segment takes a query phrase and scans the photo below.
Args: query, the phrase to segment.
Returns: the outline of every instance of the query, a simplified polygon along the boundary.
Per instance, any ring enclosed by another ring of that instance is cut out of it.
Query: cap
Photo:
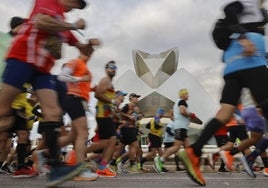
[[[13,29],[20,25],[26,21],[27,20],[20,17],[12,17],[10,23],[10,28]]]
[[[126,96],[127,94],[127,93],[121,90],[119,90],[115,92],[116,96]]]
[[[129,99],[133,98],[134,97],[140,98],[139,97],[141,96],[135,93],[131,93],[129,96]]]
[[[156,113],[160,115],[164,115],[165,113],[164,109],[160,108],[158,108]]]
[[[87,3],[83,0],[79,0],[80,5],[80,9],[84,9],[86,7]]]

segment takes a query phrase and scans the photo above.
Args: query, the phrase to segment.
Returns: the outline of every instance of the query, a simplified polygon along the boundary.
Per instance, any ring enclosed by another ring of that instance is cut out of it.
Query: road
[[[132,174],[120,174],[115,178],[100,178],[95,181],[89,182],[80,182],[70,181],[66,182],[59,187],[64,188],[193,188],[200,187],[191,181],[185,173],[181,172],[171,173],[158,174],[154,173]],[[267,187],[268,183],[268,177],[264,177],[261,173],[257,174],[257,178],[253,179],[249,177],[245,174],[239,173],[234,173],[227,175],[222,175],[215,173],[204,173],[204,176],[207,182],[206,188],[260,188]],[[10,175],[0,174],[0,188],[40,188],[45,187],[46,181],[46,176],[42,176],[33,178],[23,179],[18,179],[14,178]]]

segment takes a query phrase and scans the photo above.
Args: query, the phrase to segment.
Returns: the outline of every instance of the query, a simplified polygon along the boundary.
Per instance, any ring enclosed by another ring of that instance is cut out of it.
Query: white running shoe
[[[86,170],[82,172],[82,173],[75,177],[74,178],[73,180],[76,181],[93,181],[97,179],[98,179],[99,175],[98,177],[98,174],[94,173],[87,169]]]

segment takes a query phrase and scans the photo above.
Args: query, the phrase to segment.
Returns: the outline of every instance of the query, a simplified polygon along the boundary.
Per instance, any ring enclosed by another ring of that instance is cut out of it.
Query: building
[[[210,99],[211,98],[205,90],[193,76],[186,70],[182,68],[178,68],[178,48],[173,48],[158,54],[150,54],[139,50],[135,50],[132,52],[135,71],[131,70],[127,71],[116,80],[114,84],[116,89],[121,89],[129,93],[138,93],[141,97],[138,105],[144,114],[146,118],[141,121],[142,124],[146,124],[149,120],[149,118],[154,116],[155,112],[158,107],[162,107],[167,112],[172,108],[175,101],[178,100],[178,91],[183,88],[187,88],[190,94],[189,100],[188,102],[190,110],[196,114],[204,123],[213,116],[216,110],[217,105],[215,101]],[[198,125],[191,123],[189,133],[190,138],[193,140],[199,135],[200,131],[203,127],[202,125]],[[167,122],[168,118],[163,121]]]

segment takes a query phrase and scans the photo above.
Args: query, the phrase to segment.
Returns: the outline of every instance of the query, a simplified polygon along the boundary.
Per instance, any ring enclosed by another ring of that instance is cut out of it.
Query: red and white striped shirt
[[[64,7],[56,0],[36,0],[35,4],[31,13],[28,21],[25,23],[23,25],[16,36],[7,55],[7,58],[14,58],[24,62],[29,63],[36,67],[40,71],[48,74],[50,70],[53,66],[55,62],[55,58],[52,56],[48,50],[43,47],[47,39],[53,35],[58,37],[63,42],[69,43],[69,45],[73,45],[78,41],[76,37],[69,31],[59,32],[53,34],[36,28],[35,23],[35,15],[39,14],[39,13],[48,15],[58,19],[62,21],[65,19],[64,15],[65,11]]]

